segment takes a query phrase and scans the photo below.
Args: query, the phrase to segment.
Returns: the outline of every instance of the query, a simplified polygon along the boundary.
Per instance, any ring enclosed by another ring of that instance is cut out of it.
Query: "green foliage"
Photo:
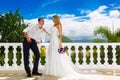
[[[89,49],[86,53],[86,63],[89,64],[90,64],[90,54]]]
[[[21,15],[20,17],[19,10],[18,8],[15,12],[14,14],[12,11],[7,12],[9,13],[3,14],[5,15],[0,14],[0,35],[2,35],[2,40],[1,38],[0,42],[21,42],[23,39],[23,29],[28,26],[26,25],[25,24],[23,20],[23,18]]]
[[[101,46],[100,50],[100,54],[101,62],[100,60],[101,64],[104,64],[105,60],[104,59],[105,57],[104,48],[105,47]]]
[[[71,49],[72,50],[71,55],[71,59],[74,64],[76,63],[75,57],[76,58],[75,46],[72,46]]]
[[[17,65],[20,65],[21,63],[22,55],[21,51],[21,47],[19,46],[18,46],[16,55],[17,61],[16,60]]]
[[[41,60],[40,61],[41,65],[43,65],[47,62],[45,61],[46,55],[46,50],[45,46],[42,46],[40,49],[40,53],[41,51],[40,56]]]
[[[83,63],[83,55],[82,48],[83,50],[82,46],[79,46],[78,50],[79,50],[78,54],[79,62],[78,60],[79,64],[81,64]]]
[[[104,26],[99,26],[98,28],[94,30],[94,35],[100,34],[102,37],[107,39],[107,42],[120,42],[120,29],[118,29],[114,32],[111,31],[108,27]],[[100,40],[102,39],[98,40],[98,38],[97,41],[102,41]],[[93,39],[92,42],[95,41],[96,41],[95,39],[94,41]]]
[[[9,47],[8,59],[8,63],[11,67],[13,63],[13,50],[12,46]]]
[[[94,33],[95,35],[99,34],[103,35],[101,36],[108,39],[111,39],[112,35],[112,34],[111,30],[107,27],[99,26],[95,31],[94,29]]]
[[[73,51],[75,51],[75,46],[72,46],[71,49]]]
[[[112,47],[110,46],[108,46],[108,54],[107,52],[108,58],[108,63],[111,64],[114,62],[112,60],[113,56]]]
[[[100,43],[106,42],[106,40],[102,39],[92,39],[91,42]]]
[[[69,55],[68,51],[68,47],[67,46],[63,47],[66,49],[66,54]]]
[[[78,53],[79,63],[80,64],[84,63],[83,62],[83,54],[84,53],[80,52]]]
[[[98,61],[97,60],[98,55],[97,54],[97,50],[96,46],[94,46],[93,51],[93,57],[94,61],[93,59],[94,64],[97,64]]]
[[[1,46],[0,49],[0,53],[1,51],[0,56],[0,66],[3,66],[5,62],[4,59],[5,61],[5,55],[4,50],[5,50],[4,46]]]
[[[76,57],[76,53],[73,51],[71,54],[71,59],[74,64],[76,63],[76,59],[75,61]]]
[[[116,46],[116,60],[117,58],[116,62],[119,66],[120,64],[120,46]]]
[[[117,38],[116,42],[120,42],[120,29],[118,29],[115,31],[115,36],[116,34]]]
[[[45,58],[47,57],[44,56],[39,57],[41,58],[41,62],[40,60],[41,65],[44,65],[46,63]]]

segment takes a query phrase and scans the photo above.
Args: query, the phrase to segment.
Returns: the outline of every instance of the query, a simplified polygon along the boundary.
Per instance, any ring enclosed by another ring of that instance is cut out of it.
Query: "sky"
[[[0,13],[3,14],[4,14],[10,11],[10,10],[14,12],[16,9],[20,8],[20,13],[23,17],[26,23],[30,23],[34,24],[37,23],[37,19],[40,17],[44,17],[45,19],[45,23],[44,27],[48,30],[49,33],[50,26],[51,28],[53,24],[51,20],[51,17],[55,14],[59,15],[62,23],[63,29],[63,34],[69,37],[73,40],[89,39],[93,39],[101,36],[95,36],[93,33],[93,31],[99,26],[106,26],[110,28],[112,30],[114,25],[114,30],[118,30],[116,29],[119,28],[120,22],[120,0],[0,0]]]

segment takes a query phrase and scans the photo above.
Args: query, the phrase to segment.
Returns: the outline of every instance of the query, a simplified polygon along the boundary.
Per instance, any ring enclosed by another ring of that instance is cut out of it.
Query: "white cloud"
[[[72,39],[81,39],[85,37],[86,39],[86,37],[90,38],[94,38],[94,36],[93,32],[96,28],[98,26],[107,26],[112,30],[113,25],[115,30],[118,28],[119,28],[120,22],[120,18],[117,17],[120,16],[120,12],[118,10],[114,10],[110,11],[109,15],[107,15],[105,8],[106,10],[107,6],[100,6],[99,8],[93,11],[87,15],[85,16],[75,16],[73,13],[72,15],[68,14],[57,14],[60,16],[63,29],[63,34],[71,38]],[[48,32],[50,29],[53,25],[53,24],[52,20],[46,19],[45,20],[45,24],[44,26],[47,30]],[[84,18],[85,17],[91,18],[90,19],[83,22],[80,22],[80,19]],[[27,21],[26,19],[26,22],[36,23],[37,21],[37,19],[34,19],[32,20]],[[51,17],[55,14],[49,14],[47,18]],[[112,15],[116,15],[115,17],[111,18],[111,16],[114,16]]]
[[[113,10],[109,12],[111,13],[109,15],[112,17],[116,17],[116,18],[120,17],[120,12],[117,10]]]
[[[37,20],[39,19],[35,19],[27,20],[28,19],[24,20],[25,23],[30,24],[37,24]]]
[[[100,7],[87,15],[91,20],[95,20],[95,21],[99,19],[99,20],[103,20],[108,17],[106,15],[105,12],[103,15],[102,13],[106,11],[104,10],[108,7],[106,6],[100,6]]]
[[[45,22],[44,27],[48,29],[47,30],[49,30],[49,28],[53,25],[52,20],[45,19]],[[38,24],[38,19],[36,18],[37,19],[25,20],[23,21],[27,24],[35,24],[33,25]]]
[[[96,11],[100,12],[104,12],[105,10],[106,8],[107,10],[107,6],[100,6]]]
[[[85,10],[83,8],[80,12],[80,14],[86,14],[87,12],[87,14],[91,12],[91,10]]]

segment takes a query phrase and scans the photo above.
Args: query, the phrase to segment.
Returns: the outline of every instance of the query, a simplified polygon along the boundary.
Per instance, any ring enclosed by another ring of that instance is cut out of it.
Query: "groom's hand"
[[[25,38],[27,39],[27,42],[31,43],[32,41],[30,37]]]

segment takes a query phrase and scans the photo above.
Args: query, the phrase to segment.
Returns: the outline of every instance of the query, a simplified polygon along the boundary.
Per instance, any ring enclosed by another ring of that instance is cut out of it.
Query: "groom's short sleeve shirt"
[[[23,30],[23,32],[27,32],[29,37],[36,40],[42,40],[43,43],[45,40],[45,36],[46,34],[43,30],[43,28],[40,29],[38,25],[30,24],[28,27]]]

